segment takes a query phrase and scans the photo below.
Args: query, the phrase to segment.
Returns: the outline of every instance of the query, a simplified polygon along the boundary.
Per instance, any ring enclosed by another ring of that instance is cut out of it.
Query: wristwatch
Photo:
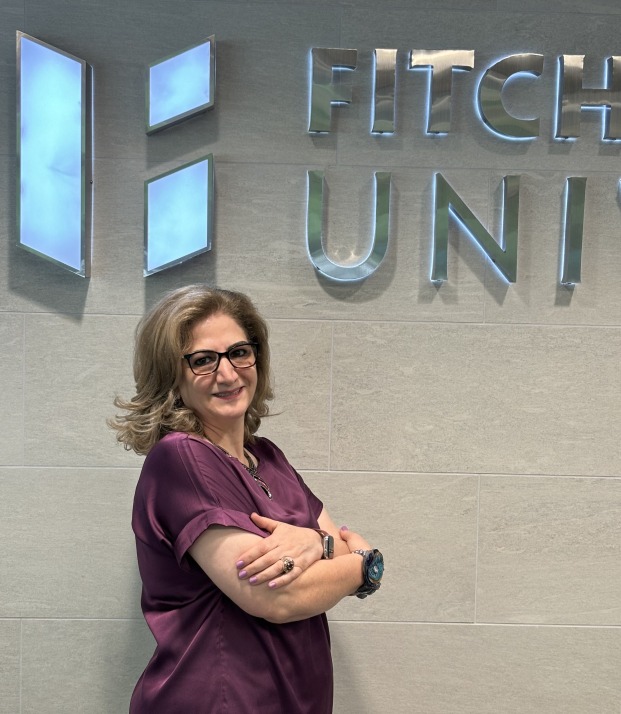
[[[362,599],[376,592],[380,587],[384,569],[384,562],[382,553],[376,549],[370,550],[354,550],[353,552],[361,555],[363,559],[362,561],[363,575],[363,583],[353,594]]]
[[[323,550],[322,559],[332,559],[334,555],[334,539],[332,535],[323,530],[319,529],[313,529],[321,536],[322,540]]]

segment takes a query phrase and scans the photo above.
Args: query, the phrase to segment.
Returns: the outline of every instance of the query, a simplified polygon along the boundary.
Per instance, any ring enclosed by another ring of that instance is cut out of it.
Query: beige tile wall
[[[362,532],[386,554],[387,574],[380,594],[366,600],[348,599],[330,611],[336,679],[335,714],[621,714],[621,428],[621,280],[620,143],[601,143],[601,114],[584,114],[580,141],[552,143],[557,55],[583,54],[590,84],[600,84],[604,58],[618,53],[621,11],[614,0],[537,3],[532,0],[424,1],[176,0],[3,0],[0,11],[0,507],[0,714],[118,714],[126,710],[132,689],[154,646],[139,610],[140,585],[129,523],[133,489],[142,460],[120,449],[105,425],[115,394],[131,394],[131,337],[139,316],[167,289],[198,281],[246,290],[270,321],[277,397],[261,433],[277,441],[338,522]],[[95,67],[95,185],[93,277],[82,281],[15,246],[15,32],[18,28],[86,59]],[[214,153],[217,174],[214,250],[164,274],[142,279],[143,181],[207,153]],[[505,174],[521,174],[518,283],[507,286],[463,231],[451,226],[446,284],[430,283],[433,176],[439,170],[495,235],[499,219],[499,184]],[[214,33],[217,38],[217,106],[212,112],[148,139],[143,130],[144,66]],[[334,256],[364,251],[371,234],[373,171],[392,173],[390,248],[383,266],[363,284],[333,284],[316,275],[305,254],[306,171],[324,169],[328,190],[324,226],[327,250]],[[511,112],[541,118],[541,136],[533,142],[506,143],[482,127],[472,108],[482,70],[504,55],[524,51],[544,54],[542,78],[508,85],[504,97]],[[311,46],[359,48],[358,69],[343,78],[354,87],[352,105],[333,109],[333,134],[319,137],[307,134],[308,52]],[[407,69],[408,51],[422,49],[476,49],[476,71],[454,75],[453,132],[433,137],[424,133],[427,77]],[[563,193],[567,176],[587,176],[583,283],[571,290],[558,285]],[[370,136],[371,54],[374,47],[397,47],[397,132],[392,136]]]

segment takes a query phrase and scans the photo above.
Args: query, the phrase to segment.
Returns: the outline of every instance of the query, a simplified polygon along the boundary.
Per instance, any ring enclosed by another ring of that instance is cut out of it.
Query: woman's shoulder
[[[288,463],[287,459],[284,453],[276,444],[266,437],[256,437],[250,449],[260,458],[283,461]]]
[[[183,464],[187,467],[200,454],[201,461],[209,457],[211,451],[209,443],[204,439],[195,435],[177,431],[167,433],[153,446],[147,455],[143,467],[143,473]]]
[[[197,445],[208,444],[206,440],[198,436],[184,432],[173,431],[166,434],[158,441],[154,445],[149,452],[148,456],[155,455],[160,455],[177,452],[181,450],[197,448]]]
[[[154,445],[145,458],[137,484],[137,492],[145,494],[163,493],[168,495],[174,490],[178,491],[187,488],[193,489],[198,479],[212,478],[219,473],[218,455],[207,441],[198,436],[182,432],[169,432]]]

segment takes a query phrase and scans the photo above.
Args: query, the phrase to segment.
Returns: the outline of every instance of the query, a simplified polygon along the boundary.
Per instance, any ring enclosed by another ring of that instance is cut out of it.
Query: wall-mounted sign
[[[520,183],[520,176],[505,176],[503,180],[503,221],[498,241],[493,237],[441,173],[437,172],[434,177],[433,232],[431,280],[438,283],[447,280],[447,261],[449,218],[453,217],[474,240],[503,278],[510,282],[517,281],[517,261]],[[580,134],[580,112],[584,109],[601,109],[603,118],[602,141],[621,140],[621,57],[610,57],[606,60],[605,86],[601,88],[585,88],[583,80],[584,55],[563,55],[558,60],[555,134],[553,140],[576,139]],[[487,128],[504,140],[534,140],[540,135],[539,117],[521,118],[510,114],[503,101],[503,92],[507,83],[520,75],[540,76],[543,70],[543,54],[522,53],[503,58],[484,69],[478,82],[475,101],[477,115]],[[357,49],[329,48],[312,48],[311,53],[311,84],[309,133],[330,134],[332,107],[352,103],[351,87],[342,80],[342,72],[356,70],[358,58]],[[453,72],[474,70],[475,50],[410,50],[407,69],[429,72],[427,134],[446,134],[450,132]],[[307,247],[309,258],[319,273],[333,280],[354,281],[365,279],[377,270],[387,250],[388,236],[376,228],[369,252],[357,265],[337,265],[325,255],[322,245],[321,221],[323,201],[321,172],[309,172],[307,211]],[[564,224],[561,237],[560,283],[575,284],[581,281],[581,268],[586,181],[585,177],[569,177],[565,191]],[[395,80],[397,49],[375,49],[373,54],[372,133],[395,133]],[[387,227],[389,214],[389,188],[380,199],[376,183],[376,208],[382,204]]]
[[[91,114],[90,73],[85,61],[19,32],[17,36],[18,83],[19,245],[81,276],[89,276],[92,182],[90,178]],[[145,277],[173,266],[211,249],[214,205],[214,158],[211,154],[145,181]],[[430,281],[446,281],[449,221],[452,217],[472,238],[506,281],[516,282],[518,274],[520,176],[508,175],[503,178],[503,220],[499,235],[494,238],[440,171],[433,175],[433,226]],[[153,134],[215,106],[215,35],[148,66],[146,88],[146,133]],[[621,57],[606,58],[603,87],[586,87],[583,78],[584,55],[561,55],[557,60],[554,141],[579,138],[581,111],[594,108],[602,111],[602,141],[621,140]],[[375,171],[374,230],[369,251],[363,258],[340,266],[324,252],[324,173],[308,170],[306,245],[310,262],[322,276],[339,281],[362,281],[377,271],[388,250],[390,231],[391,174]],[[541,77],[544,55],[533,53],[520,53],[499,59],[481,70],[474,97],[477,119],[502,140],[536,140],[540,135],[539,117],[516,117],[506,109],[502,96],[507,83],[520,76]],[[341,73],[356,71],[359,55],[357,49],[312,48],[309,133],[330,134],[333,106],[351,104],[353,92]],[[445,134],[450,133],[453,75],[475,69],[475,50],[411,50],[408,54],[407,70],[429,73],[426,133]],[[566,179],[560,247],[560,283],[580,283],[587,178],[575,176]],[[397,132],[395,120],[397,49],[374,49],[371,133],[390,134]]]

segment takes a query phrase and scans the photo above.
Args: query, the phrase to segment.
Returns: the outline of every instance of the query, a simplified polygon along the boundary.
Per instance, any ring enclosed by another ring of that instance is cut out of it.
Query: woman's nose
[[[236,379],[237,375],[237,372],[230,361],[226,356],[223,356],[220,361],[220,362],[216,371],[216,376],[225,380],[230,381]]]

